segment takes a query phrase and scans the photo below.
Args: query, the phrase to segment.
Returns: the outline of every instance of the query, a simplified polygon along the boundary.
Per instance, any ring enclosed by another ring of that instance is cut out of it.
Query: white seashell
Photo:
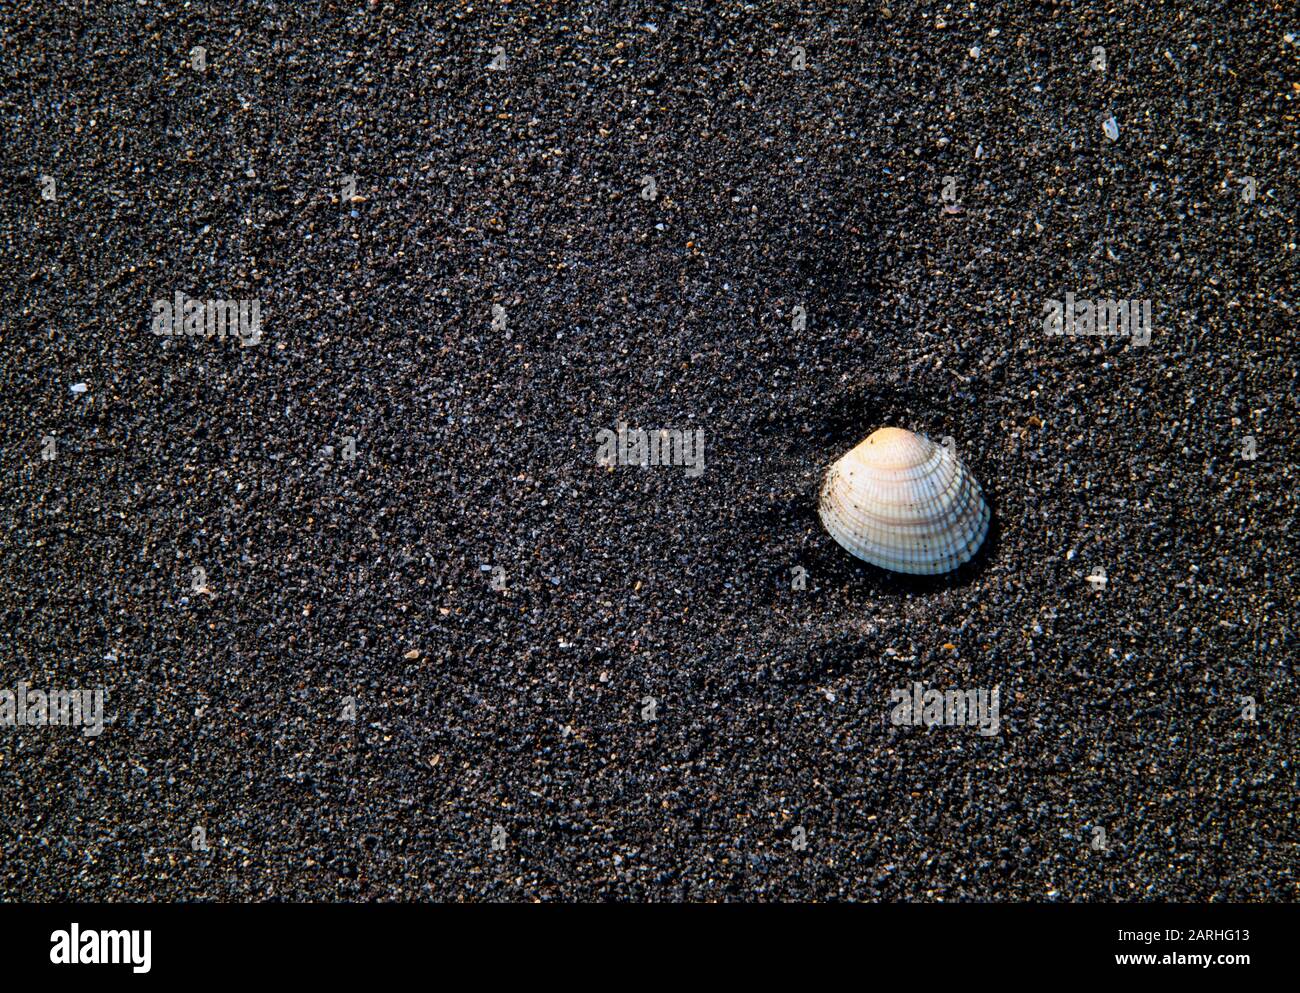
[[[890,427],[878,429],[829,468],[820,490],[819,515],[829,534],[852,555],[885,569],[904,573],[928,575],[948,572],[968,561],[980,547],[989,529],[990,513],[978,482],[949,449],[911,431]]]

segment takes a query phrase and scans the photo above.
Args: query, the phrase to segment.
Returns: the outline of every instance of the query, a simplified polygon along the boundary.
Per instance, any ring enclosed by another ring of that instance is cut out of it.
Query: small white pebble
[[[88,387],[85,382],[75,384],[70,387],[70,391],[74,394],[79,394],[87,392]]]

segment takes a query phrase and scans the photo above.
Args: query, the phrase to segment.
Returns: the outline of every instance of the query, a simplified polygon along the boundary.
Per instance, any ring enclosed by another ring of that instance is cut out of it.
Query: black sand
[[[358,4],[6,5],[0,15],[4,269],[0,371],[0,687],[105,687],[107,729],[0,727],[0,898],[36,900],[558,900],[562,899],[1295,900],[1297,871],[1295,173],[1300,59],[1286,5],[1156,3],[857,6],[445,5]],[[818,475],[838,454],[884,423],[953,438],[993,504],[997,531],[975,563],[938,581],[904,581],[850,559],[825,535],[814,512]],[[1001,731],[892,726],[890,690],[912,685],[1001,688]],[[596,432],[618,424],[704,430],[706,471],[596,465]],[[175,295],[260,301],[262,343],[152,334],[152,304]],[[1152,342],[1046,335],[1042,308],[1067,294],[1152,301]]]

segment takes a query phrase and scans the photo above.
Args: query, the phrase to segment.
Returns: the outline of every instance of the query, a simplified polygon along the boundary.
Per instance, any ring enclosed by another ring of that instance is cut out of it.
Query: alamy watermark
[[[1047,300],[1044,305],[1043,329],[1049,335],[1096,336],[1131,336],[1133,345],[1148,345],[1151,339],[1152,327],[1151,300],[1077,299],[1073,293],[1066,293],[1064,300]]]
[[[243,300],[214,299],[205,301],[188,297],[178,289],[171,301],[163,299],[153,302],[152,332],[157,336],[238,337],[244,347],[259,344],[261,339],[261,307],[259,299]]]
[[[148,973],[151,968],[152,930],[111,930],[81,929],[79,923],[73,922],[67,930],[54,930],[50,936],[51,947],[49,957],[51,963],[56,965],[115,964],[129,965],[136,974]]]
[[[1000,686],[964,690],[927,688],[921,682],[913,682],[912,687],[891,690],[890,696],[893,707],[890,718],[895,726],[977,726],[979,735],[990,736],[997,734],[1000,728]]]
[[[97,737],[104,730],[103,709],[105,694],[104,688],[88,689],[73,689],[29,690],[27,681],[20,681],[15,690],[0,687],[0,726],[38,727],[57,726],[81,727],[86,737]]]
[[[595,437],[598,444],[597,463],[604,466],[673,466],[684,467],[686,477],[698,478],[704,472],[704,429],[687,430],[665,429],[651,430],[630,428],[620,421],[616,430],[604,429],[597,432]]]

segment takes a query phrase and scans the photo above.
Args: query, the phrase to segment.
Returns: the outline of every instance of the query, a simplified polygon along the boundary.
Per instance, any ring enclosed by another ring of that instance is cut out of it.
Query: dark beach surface
[[[105,728],[0,726],[0,897],[9,900],[1294,900],[1298,895],[1296,645],[1296,140],[1300,95],[1295,9],[1281,4],[680,5],[358,4],[6,4],[0,15],[4,267],[0,369],[0,687],[105,689]],[[829,462],[886,423],[951,439],[988,494],[996,530],[974,562],[946,578],[906,581],[851,559],[816,517],[817,481]],[[912,687],[1000,689],[999,732],[893,724],[891,691]],[[705,471],[597,464],[597,432],[619,426],[703,430]],[[1151,301],[1152,341],[1046,334],[1043,308],[1066,296]],[[257,300],[261,341],[153,334],[154,301]]]

